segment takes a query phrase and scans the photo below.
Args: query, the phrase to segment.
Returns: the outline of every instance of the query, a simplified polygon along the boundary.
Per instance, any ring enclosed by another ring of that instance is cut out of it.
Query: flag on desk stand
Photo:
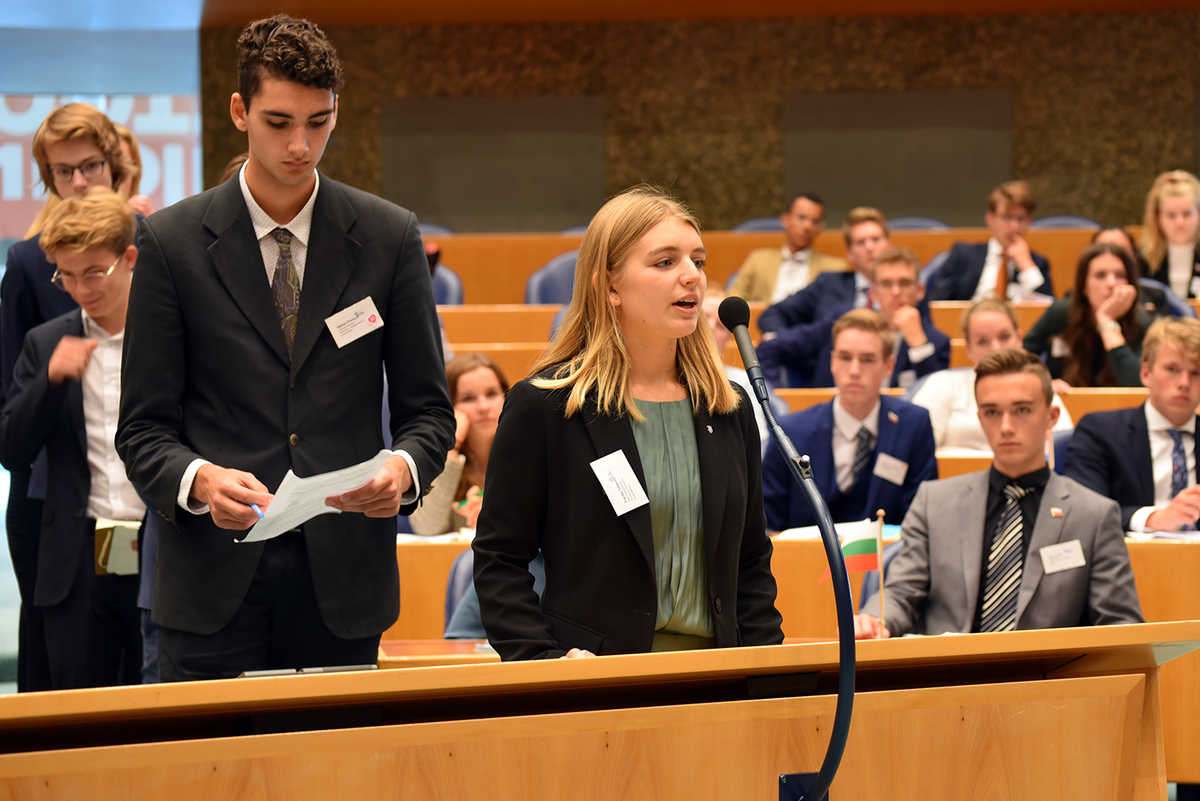
[[[875,523],[867,519],[860,522],[837,524],[834,531],[838,536],[847,573],[859,573],[880,569],[882,558],[882,542],[883,510],[878,510]],[[818,583],[828,580],[832,574],[827,566]]]

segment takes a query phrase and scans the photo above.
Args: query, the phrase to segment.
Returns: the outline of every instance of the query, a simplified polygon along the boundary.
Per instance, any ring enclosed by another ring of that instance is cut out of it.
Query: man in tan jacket
[[[848,266],[843,259],[813,251],[812,244],[823,230],[824,206],[819,197],[810,192],[795,197],[787,209],[780,215],[785,234],[785,243],[779,248],[762,248],[752,251],[747,257],[737,274],[729,292],[746,300],[775,303],[802,289],[822,272],[847,270]]]

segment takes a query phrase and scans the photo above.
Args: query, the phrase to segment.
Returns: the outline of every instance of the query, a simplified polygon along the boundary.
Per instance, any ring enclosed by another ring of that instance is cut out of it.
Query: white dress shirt
[[[255,200],[247,184],[244,165],[237,175],[244,200],[247,206],[263,260],[267,285],[269,289],[278,266],[279,245],[272,233],[276,228],[286,228],[292,236],[291,256],[302,290],[314,207],[320,184],[319,172],[314,172],[315,178],[313,190],[308,200],[292,220],[282,225],[274,221]],[[177,500],[179,506],[194,514],[205,514],[209,512],[209,506],[192,501],[189,497],[193,482],[200,467],[210,462],[204,459],[197,459],[188,465],[181,479]],[[409,467],[413,483],[402,497],[403,501],[410,502],[416,498],[419,485],[418,473],[414,460],[405,450],[394,452],[403,458]]]
[[[142,520],[146,507],[127,477],[124,465],[116,453],[114,443],[119,413],[123,331],[111,336],[82,310],[84,337],[96,340],[98,344],[92,353],[83,377],[82,388],[88,464],[91,478],[87,506],[87,516],[92,519],[102,517],[121,520]]]
[[[805,287],[809,282],[810,264],[812,251],[812,247],[793,253],[784,245],[781,249],[782,260],[776,278],[770,303],[777,303]]]
[[[1002,263],[1009,272],[1010,279],[1005,287],[1007,300],[1017,302],[1027,300],[1046,282],[1039,269],[1018,270],[1014,281],[1012,273],[1015,267],[1013,261],[1002,258],[1004,249],[997,239],[993,237],[988,240],[988,249],[980,279],[971,300],[975,302],[994,296],[1000,268]]]
[[[1194,244],[1178,245],[1168,244],[1167,254],[1168,264],[1168,281],[1170,288],[1183,298],[1187,298],[1194,273],[1194,260],[1195,248]]]
[[[881,403],[879,399],[871,410],[862,421],[841,406],[840,397],[835,397],[832,405],[833,417],[832,447],[838,487],[844,493],[853,486],[854,478],[853,469],[858,447],[858,436],[860,429],[865,428],[875,437],[876,448],[878,446],[879,418]]]
[[[1143,404],[1149,433],[1155,502],[1155,506],[1139,508],[1130,518],[1130,531],[1141,532],[1146,530],[1146,521],[1150,514],[1169,505],[1172,498],[1172,456],[1174,448],[1174,439],[1169,432],[1176,429],[1189,435],[1182,437],[1187,467],[1186,487],[1196,484],[1195,416],[1191,416],[1184,426],[1176,426],[1148,402]]]

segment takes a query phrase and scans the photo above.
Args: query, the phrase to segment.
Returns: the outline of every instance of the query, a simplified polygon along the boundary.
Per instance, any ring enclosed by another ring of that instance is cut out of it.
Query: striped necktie
[[[1171,494],[1173,498],[1187,488],[1187,467],[1186,456],[1183,441],[1183,432],[1176,430],[1168,430],[1174,442],[1172,453],[1172,485]],[[1182,526],[1182,530],[1195,530],[1195,525],[1193,523]]]
[[[1007,499],[988,555],[986,580],[980,627],[981,632],[1015,630],[1017,604],[1023,571],[1024,554],[1023,531],[1023,516],[1019,501],[1030,491],[1015,484],[1008,484],[1003,487]]]
[[[875,448],[875,436],[864,426],[859,429],[857,437],[857,448],[852,471],[852,486],[858,482],[862,474],[867,468],[872,460]]]

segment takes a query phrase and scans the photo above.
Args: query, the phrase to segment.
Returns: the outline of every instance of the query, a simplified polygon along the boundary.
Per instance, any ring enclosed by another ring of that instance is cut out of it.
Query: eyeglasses
[[[76,170],[86,179],[93,179],[100,176],[107,159],[105,158],[86,162],[77,166],[55,165],[50,167],[51,176],[56,184],[65,184],[72,181]]]
[[[898,281],[887,280],[877,281],[875,285],[880,289],[893,292],[898,291],[910,290],[916,285],[916,281],[909,279],[903,279]]]
[[[103,286],[106,280],[110,276],[121,259],[120,255],[106,271],[98,268],[85,271],[81,277],[64,274],[56,270],[51,278],[51,283],[61,291],[68,292],[68,285],[73,286],[80,281],[89,289],[96,290]]]

